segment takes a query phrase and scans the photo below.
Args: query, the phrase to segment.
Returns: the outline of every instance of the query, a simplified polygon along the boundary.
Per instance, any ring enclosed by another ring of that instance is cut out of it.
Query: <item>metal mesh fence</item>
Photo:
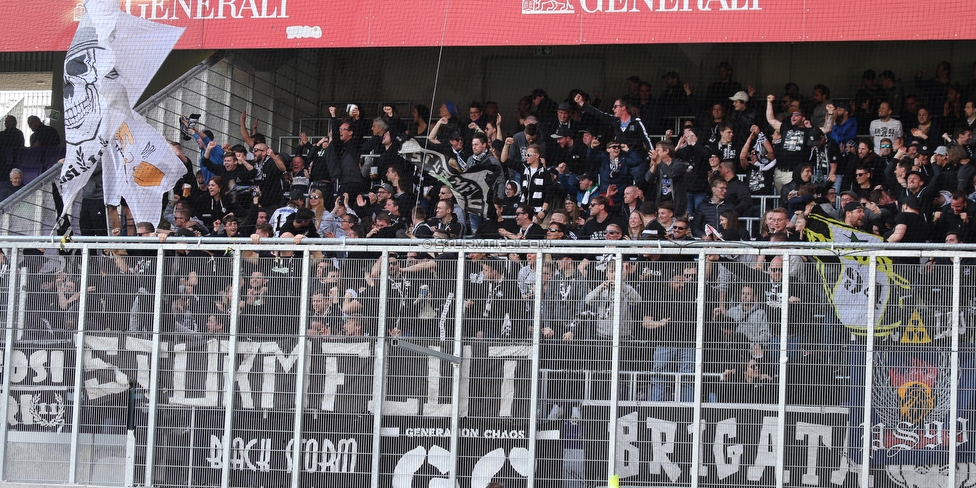
[[[4,480],[44,484],[211,486],[485,486],[493,481],[507,486],[604,487],[616,476],[622,486],[866,486],[915,486],[920,468],[944,473],[927,481],[967,486],[973,382],[970,328],[974,287],[969,254],[934,251],[927,261],[879,252],[772,248],[761,254],[728,248],[676,249],[538,249],[524,254],[438,253],[429,248],[374,248],[272,245],[225,247],[182,243],[159,246],[72,244],[56,254],[25,245],[5,249],[9,264],[3,276],[4,394],[8,407],[2,455]]]

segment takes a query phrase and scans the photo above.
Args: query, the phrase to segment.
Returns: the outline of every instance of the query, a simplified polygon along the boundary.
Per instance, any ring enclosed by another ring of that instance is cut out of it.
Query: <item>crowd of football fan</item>
[[[865,72],[853,99],[834,103],[826,85],[814,85],[811,98],[801,97],[797,84],[787,84],[783,96],[757,97],[755,88],[734,82],[731,65],[723,62],[718,69],[719,79],[699,95],[673,71],[664,75],[664,87],[657,98],[651,96],[651,84],[636,77],[627,79],[627,92],[602,112],[600,99],[574,89],[559,103],[539,88],[519,101],[516,117],[504,124],[495,102],[469,104],[465,115],[460,105],[445,101],[434,118],[423,104],[413,107],[411,119],[401,118],[394,104],[385,105],[380,116],[367,119],[356,105],[329,108],[332,134],[313,141],[303,133],[295,155],[276,154],[242,113],[240,144],[220,143],[198,123],[199,115],[181,119],[181,130],[199,146],[199,158],[184,154],[182,144],[172,144],[188,170],[174,189],[162,220],[184,234],[221,236],[390,237],[426,237],[439,230],[447,236],[516,239],[641,239],[766,239],[777,232],[798,239],[808,212],[822,212],[849,225],[899,242],[970,241],[976,237],[971,219],[973,202],[972,129],[976,122],[976,80],[963,87],[952,81],[950,64],[941,62],[933,79],[915,78],[913,91],[907,91],[891,72]],[[492,192],[489,212],[473,212],[459,203],[457,194],[407,161],[399,150],[412,137],[425,149],[441,152],[457,174],[485,171]],[[777,208],[760,217],[752,196],[779,195]],[[760,228],[746,233],[741,217],[760,218]],[[509,135],[502,126],[517,126]]]
[[[377,118],[365,118],[357,106],[330,107],[332,134],[314,141],[303,134],[296,155],[276,154],[244,113],[240,120],[242,144],[217,143],[196,114],[180,119],[183,136],[199,145],[199,172],[179,142],[172,144],[188,171],[173,189],[159,226],[143,221],[132,227],[144,237],[171,228],[178,236],[316,237],[449,238],[637,240],[801,240],[811,212],[833,218],[853,228],[899,242],[972,242],[976,237],[972,131],[976,123],[976,80],[963,87],[952,81],[950,64],[941,62],[933,79],[917,78],[908,92],[890,71],[864,73],[853,101],[832,101],[828,87],[816,84],[809,100],[790,82],[782,96],[757,97],[755,88],[738,84],[728,63],[719,65],[719,79],[699,95],[673,71],[664,75],[665,89],[653,99],[649,82],[628,78],[627,92],[602,111],[599,98],[575,89],[558,103],[539,88],[519,101],[516,132],[506,135],[496,103],[470,103],[464,115],[456,103],[443,102],[435,119],[424,105],[417,105],[406,123],[391,104]],[[390,278],[386,322],[389,335],[449,338],[453,306],[464,306],[465,337],[508,340],[531,337],[534,293],[542,293],[543,361],[558,370],[582,356],[558,345],[584,339],[594,345],[586,357],[603,358],[613,334],[615,266],[611,254],[576,257],[552,255],[537,271],[534,256],[470,256],[468,269],[458,272],[455,260],[414,253],[382,263],[374,255],[339,253],[317,260],[309,324],[297,324],[298,264],[292,253],[249,252],[241,294],[241,330],[253,334],[289,334],[301,329],[323,337],[374,335],[377,326],[363,321],[379,316],[380,270],[388,264]],[[832,382],[836,348],[848,336],[825,297],[822,279],[802,257],[789,262],[793,284],[788,298],[782,295],[783,258],[753,261],[713,255],[707,265],[706,316],[713,326],[715,374],[725,381],[739,376],[747,384],[740,394],[757,395],[753,383],[777,373],[780,312],[789,303],[788,361],[824,385]],[[684,257],[654,254],[623,263],[620,339],[638,345],[623,356],[629,368],[664,373],[693,372],[698,266]],[[189,334],[225,333],[233,286],[228,262],[215,255],[173,266],[166,296],[172,331]],[[454,191],[408,163],[399,149],[412,138],[426,149],[440,152],[457,175],[485,172],[493,194],[491,211],[479,214],[459,204]],[[135,287],[119,284],[147,271],[136,256],[105,258],[103,282],[87,285],[97,293],[108,292],[115,319],[101,322],[113,330],[139,326],[130,313]],[[65,274],[37,273],[43,313],[69,310],[80,286]],[[918,265],[919,282],[947,279],[932,270],[944,261],[901,259],[895,265]],[[646,398],[665,399],[669,378],[659,374],[647,385]],[[758,216],[755,195],[778,195],[780,205]],[[465,280],[465,303],[452,303],[457,276]],[[742,217],[761,217],[754,236],[741,224]],[[690,399],[690,383],[685,382],[674,395]],[[934,304],[950,303],[945,295],[924,298]],[[542,291],[533,289],[538,271],[544,276]],[[793,392],[801,397],[819,391],[808,388]],[[641,348],[655,345],[652,359]]]

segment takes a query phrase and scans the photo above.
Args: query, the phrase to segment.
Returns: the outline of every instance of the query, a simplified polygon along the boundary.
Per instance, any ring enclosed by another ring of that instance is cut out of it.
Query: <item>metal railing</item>
[[[334,241],[250,240],[82,238],[59,244],[27,237],[8,237],[2,246],[8,264],[0,276],[4,328],[2,403],[8,404],[7,422],[0,424],[0,480],[20,483],[193,486],[484,486],[492,480],[510,486],[609,486],[613,477],[623,486],[870,486],[869,479],[908,487],[916,468],[941,473],[931,482],[954,487],[968,476],[974,373],[972,331],[976,246],[811,244],[642,243],[441,241],[364,240]],[[764,255],[765,267],[748,261]],[[851,315],[859,300],[869,305]]]

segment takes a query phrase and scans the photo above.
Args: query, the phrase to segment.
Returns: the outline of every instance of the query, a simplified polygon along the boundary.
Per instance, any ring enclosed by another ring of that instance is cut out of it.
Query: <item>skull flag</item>
[[[65,205],[62,214],[68,214],[78,194],[88,181],[95,166],[102,163],[103,190],[106,204],[117,205],[125,199],[136,221],[158,222],[161,209],[161,197],[186,170],[170,148],[168,142],[132,109],[184,30],[156,23],[122,13],[116,0],[86,0],[84,14],[67,53],[64,65],[64,111],[66,155],[60,178]]]

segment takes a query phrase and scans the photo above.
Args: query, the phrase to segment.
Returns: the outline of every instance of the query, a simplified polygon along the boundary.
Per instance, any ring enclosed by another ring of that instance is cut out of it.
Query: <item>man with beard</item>
[[[851,116],[852,108],[849,102],[843,101],[836,104],[834,111],[835,117],[833,130],[829,135],[832,140],[840,146],[844,146],[849,141],[853,141],[857,135],[857,120]]]
[[[870,125],[870,134],[873,138],[874,148],[880,148],[881,138],[887,138],[893,140],[904,135],[903,127],[901,121],[892,118],[892,111],[889,102],[883,102],[879,105],[878,112],[878,119],[873,120]]]
[[[794,178],[794,173],[801,165],[809,161],[809,151],[806,145],[807,136],[812,129],[808,128],[809,122],[805,119],[802,111],[798,108],[790,108],[790,120],[781,122],[774,117],[773,109],[774,95],[768,95],[766,113],[767,121],[772,128],[782,134],[783,138],[781,149],[777,149],[777,165],[775,169],[774,185],[778,191],[786,184],[791,182]],[[834,106],[827,103],[827,114],[821,131],[825,134],[832,132]]]
[[[253,149],[254,160],[249,162],[257,172],[254,178],[255,183],[259,185],[261,193],[259,203],[266,208],[276,208],[280,206],[285,194],[284,190],[283,177],[287,169],[283,159],[264,143],[256,143]]]

